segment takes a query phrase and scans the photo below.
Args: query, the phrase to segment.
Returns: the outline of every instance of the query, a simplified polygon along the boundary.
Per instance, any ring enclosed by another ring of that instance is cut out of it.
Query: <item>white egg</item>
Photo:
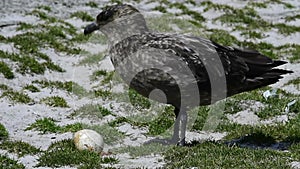
[[[101,153],[103,149],[104,145],[103,137],[98,133],[96,131],[87,129],[82,129],[84,130],[77,131],[74,135],[74,142],[77,149],[82,150],[88,150],[93,151],[99,153]]]

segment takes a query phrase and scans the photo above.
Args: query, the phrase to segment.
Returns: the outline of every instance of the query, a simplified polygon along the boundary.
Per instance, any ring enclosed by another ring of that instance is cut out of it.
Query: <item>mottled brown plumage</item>
[[[286,70],[273,68],[286,63],[287,62],[273,60],[255,50],[241,49],[224,46],[203,38],[177,34],[170,34],[154,33],[149,31],[144,18],[139,11],[130,5],[114,5],[103,10],[97,17],[96,23],[87,26],[84,33],[88,34],[98,29],[104,33],[109,39],[110,49],[109,53],[113,64],[124,81],[139,93],[147,98],[154,89],[159,89],[164,92],[167,101],[166,103],[174,106],[177,118],[174,129],[174,134],[172,139],[166,141],[158,140],[163,143],[175,143],[184,144],[184,140],[186,120],[186,111],[190,108],[201,105],[209,105],[232,95],[275,83],[282,77],[281,75],[292,72]],[[152,99],[163,102],[162,95],[156,95]],[[179,137],[179,130],[181,133]]]

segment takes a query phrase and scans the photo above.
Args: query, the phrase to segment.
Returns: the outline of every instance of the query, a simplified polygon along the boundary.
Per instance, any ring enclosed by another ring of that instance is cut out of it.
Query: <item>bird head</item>
[[[84,33],[85,35],[90,34],[95,31],[99,30],[106,35],[107,35],[108,38],[113,37],[118,39],[122,38],[126,38],[125,35],[130,35],[143,32],[148,30],[145,19],[142,15],[137,9],[130,5],[126,4],[117,4],[119,5],[115,5],[109,6],[105,8],[100,12],[96,18],[96,22],[90,24],[84,29]]]

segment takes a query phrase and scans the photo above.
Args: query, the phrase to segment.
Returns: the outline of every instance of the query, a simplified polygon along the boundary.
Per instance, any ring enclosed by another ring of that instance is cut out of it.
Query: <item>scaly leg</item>
[[[175,108],[174,112],[176,115],[176,120],[174,126],[173,135],[171,139],[162,139],[156,138],[152,140],[146,142],[145,144],[155,143],[159,143],[165,145],[176,144],[180,146],[184,146],[185,144],[185,137],[187,121],[187,115],[186,111],[180,111],[180,109],[176,108]]]

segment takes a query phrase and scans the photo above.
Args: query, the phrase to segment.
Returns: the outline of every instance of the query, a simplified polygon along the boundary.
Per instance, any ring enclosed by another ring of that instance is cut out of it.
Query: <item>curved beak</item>
[[[92,24],[87,25],[84,30],[84,35],[90,34],[95,31],[98,30],[99,30],[99,28],[98,24],[94,23],[90,23]]]

